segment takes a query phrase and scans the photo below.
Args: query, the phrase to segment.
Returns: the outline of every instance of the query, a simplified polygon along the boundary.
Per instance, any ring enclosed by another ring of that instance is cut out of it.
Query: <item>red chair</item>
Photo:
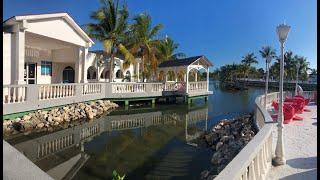
[[[294,96],[294,99],[299,99],[297,98],[304,100],[304,108],[307,104],[308,105],[310,101],[310,99],[306,99],[302,96],[301,95],[298,95]],[[312,112],[308,109],[305,109],[305,108],[302,110],[306,112]]]
[[[296,107],[298,107],[293,103],[284,103],[283,111],[284,115],[284,124],[288,124],[291,120],[295,120],[299,121],[304,119],[303,118],[299,116],[295,115],[296,111]],[[276,101],[272,101],[272,105],[277,112],[279,110],[279,106],[277,102]],[[274,121],[276,117],[277,119],[277,114],[275,114],[271,116],[273,117],[271,118],[274,118]]]
[[[296,114],[297,113],[301,114],[304,110],[305,104],[305,100],[298,97],[290,98],[286,97],[284,101],[284,102],[289,103],[293,103],[296,110]]]

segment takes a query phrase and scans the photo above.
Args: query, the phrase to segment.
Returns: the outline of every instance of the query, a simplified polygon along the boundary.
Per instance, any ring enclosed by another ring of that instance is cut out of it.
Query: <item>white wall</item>
[[[11,42],[11,34],[9,33],[3,33],[3,83],[4,85],[8,85],[11,84],[11,50],[12,43]]]
[[[48,19],[44,21],[28,21],[28,29],[26,29],[27,32],[31,32],[37,34],[56,39],[71,43],[76,44],[80,46],[86,46],[86,42],[69,24],[64,20],[60,18],[56,18],[50,20]]]

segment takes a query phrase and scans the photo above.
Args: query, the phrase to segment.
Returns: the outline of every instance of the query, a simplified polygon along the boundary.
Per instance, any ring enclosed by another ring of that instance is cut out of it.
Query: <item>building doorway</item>
[[[73,68],[69,66],[67,66],[63,71],[63,83],[74,83],[75,76],[75,72]]]
[[[24,68],[24,81],[28,84],[36,84],[36,83],[37,65],[36,63],[25,63]]]

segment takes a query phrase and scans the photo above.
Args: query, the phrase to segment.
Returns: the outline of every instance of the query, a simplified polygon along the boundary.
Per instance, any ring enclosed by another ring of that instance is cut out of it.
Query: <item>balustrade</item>
[[[102,85],[101,83],[88,83],[86,84],[82,84],[82,94],[84,95],[93,94],[97,94],[101,93]]]
[[[207,91],[207,81],[201,81],[197,82],[189,82],[189,89],[188,87],[189,92],[196,91]]]
[[[112,83],[112,93],[137,93],[146,92],[146,83]]]
[[[26,93],[27,87],[23,85],[4,85],[3,90],[3,104],[15,103],[19,103],[27,101],[26,100]]]
[[[75,90],[76,84],[49,84],[47,85],[38,85],[39,91],[38,90],[39,96],[39,100],[46,100],[63,98],[75,96]]]

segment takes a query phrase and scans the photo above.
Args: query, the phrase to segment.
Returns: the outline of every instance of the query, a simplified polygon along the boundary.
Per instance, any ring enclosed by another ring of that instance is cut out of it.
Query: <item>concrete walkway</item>
[[[302,121],[293,121],[290,123],[284,125],[284,138],[285,158],[287,161],[285,165],[276,167],[272,167],[268,175],[268,179],[273,180],[277,179],[288,180],[313,180],[317,179],[317,105],[311,104],[305,108],[311,110],[311,112],[303,112],[303,114],[298,114],[305,119]],[[273,133],[273,154],[274,154],[276,145],[277,135],[277,128],[278,127],[274,126]]]
[[[3,140],[3,179],[6,180],[41,180],[54,180],[49,175],[44,172],[21,153],[16,149],[10,145],[10,144]]]

